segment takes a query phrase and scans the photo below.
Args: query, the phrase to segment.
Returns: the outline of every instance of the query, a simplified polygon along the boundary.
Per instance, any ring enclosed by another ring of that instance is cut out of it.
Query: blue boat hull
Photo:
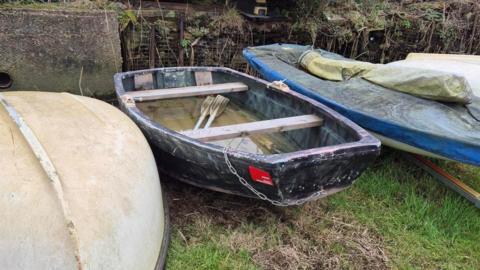
[[[480,123],[467,113],[469,112],[463,108],[423,99],[386,89],[369,83],[361,79],[354,79],[344,82],[329,82],[313,76],[299,69],[277,56],[290,50],[298,52],[310,49],[307,46],[276,44],[245,49],[243,53],[249,64],[266,79],[271,81],[282,80],[293,90],[318,101],[332,108],[365,128],[392,140],[411,146],[444,158],[478,166],[480,165]],[[336,55],[332,57],[342,57]]]

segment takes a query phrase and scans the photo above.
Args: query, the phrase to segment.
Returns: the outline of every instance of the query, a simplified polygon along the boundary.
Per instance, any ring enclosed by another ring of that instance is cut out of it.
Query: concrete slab
[[[46,10],[32,9],[0,8],[0,71],[9,75],[13,81],[11,87],[2,90],[38,90],[58,92],[66,91],[73,93],[102,98],[114,95],[113,78],[114,73],[121,71],[122,62],[117,17],[116,12],[100,10]]]

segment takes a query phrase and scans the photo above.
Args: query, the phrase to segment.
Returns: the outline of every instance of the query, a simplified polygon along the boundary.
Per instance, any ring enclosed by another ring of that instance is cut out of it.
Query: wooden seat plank
[[[134,77],[134,81],[135,89],[149,89],[153,88],[153,77],[152,73],[146,73],[144,74],[136,74]]]
[[[211,85],[213,84],[212,73],[209,71],[199,71],[195,72],[195,77],[196,85],[198,86],[207,85]]]
[[[211,141],[229,139],[256,134],[280,132],[291,130],[314,127],[319,126],[323,123],[323,119],[315,115],[302,115],[298,116],[260,121],[231,125],[195,130],[190,130],[182,132],[181,133],[187,136],[204,142]]]
[[[159,89],[127,92],[127,95],[131,96],[135,101],[143,101],[163,99],[178,98],[184,97],[201,96],[218,94],[222,94],[234,92],[239,92],[248,90],[248,86],[246,84],[238,82],[230,83],[207,85],[175,88],[163,89]]]

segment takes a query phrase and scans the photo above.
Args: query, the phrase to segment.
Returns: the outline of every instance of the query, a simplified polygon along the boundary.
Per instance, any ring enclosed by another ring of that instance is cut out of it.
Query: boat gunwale
[[[162,240],[160,249],[159,253],[154,270],[161,270],[165,269],[166,262],[170,243],[171,239],[171,230],[170,213],[168,204],[167,195],[165,191],[165,184],[160,183],[161,188],[162,200],[163,211],[164,221],[164,227]]]
[[[53,96],[66,99],[70,99],[77,105],[91,113],[90,118],[105,124],[105,120],[99,115],[97,110],[92,110],[87,104],[98,103],[95,105],[101,105],[96,108],[105,112],[106,109],[111,110],[116,110],[115,107],[110,104],[92,97],[81,96],[66,92],[59,93],[39,91],[8,91],[0,93],[0,98],[4,98],[7,103],[5,107],[0,104],[0,113],[4,111],[7,120],[12,121],[12,124],[18,129],[19,135],[23,138],[24,142],[36,161],[38,159],[39,163],[45,160],[53,166],[53,174],[58,176],[57,165],[54,160],[50,160],[49,155],[45,156],[39,154],[29,146],[29,143],[22,133],[19,126],[16,125],[16,120],[21,119],[22,125],[27,127],[32,133],[36,140],[40,143],[42,147],[45,147],[44,143],[41,137],[37,137],[35,126],[29,125],[28,118],[23,117],[21,111],[18,111],[12,103],[6,99],[13,98],[25,102],[32,103],[29,99],[33,97],[33,103],[44,104],[45,102],[41,103],[42,98],[49,98]],[[159,208],[161,217],[159,223],[163,225],[163,229],[160,233],[158,255],[156,254],[153,270],[160,270],[165,269],[166,261],[171,238],[171,224],[169,215],[169,211],[168,199],[164,185],[160,181],[159,186],[161,205]],[[39,169],[47,178],[50,182],[54,181],[48,177],[52,174],[47,172],[40,163],[39,165]],[[79,269],[83,268],[91,263],[87,257],[87,261],[83,260],[79,261]],[[87,245],[85,246],[80,246],[79,250],[73,252],[75,253],[82,252],[91,248]],[[7,110],[8,107],[14,109],[15,117],[12,117]],[[83,242],[84,239],[75,234],[76,241]],[[37,108],[32,112],[36,112],[41,115],[42,111]],[[159,177],[157,173],[157,167],[155,162],[156,179],[158,181]],[[126,119],[128,124],[132,125],[133,119]],[[125,122],[124,115],[120,112],[113,112],[120,114],[120,115]],[[146,140],[145,136],[141,133],[138,135],[144,140]],[[72,218],[63,217],[71,222]],[[60,200],[68,202],[68,198]],[[151,159],[154,158],[152,153],[150,151]],[[43,149],[43,152],[47,151],[49,149]],[[150,150],[149,145],[145,146]],[[70,209],[70,216],[73,213]],[[136,126],[136,130],[141,131]],[[67,231],[69,225],[67,221]],[[133,178],[124,178],[130,180]],[[28,114],[32,114],[31,110]],[[107,136],[115,136],[111,134]],[[15,140],[11,142],[15,144]],[[65,216],[65,212],[61,215]],[[150,238],[153,234],[149,234]],[[46,103],[50,102],[48,99]],[[68,234],[73,233],[69,231]],[[117,128],[119,125],[115,125]]]
[[[115,89],[117,96],[124,107],[140,121],[157,131],[173,137],[200,149],[205,149],[221,155],[224,151],[224,147],[209,143],[205,143],[182,134],[174,130],[168,128],[154,121],[135,106],[127,106],[121,97],[131,91],[125,91],[123,84],[123,79],[139,74],[147,74],[157,72],[190,71],[200,71],[221,72],[243,77],[256,82],[265,86],[265,90],[278,91],[284,92],[298,99],[302,100],[319,109],[322,113],[331,117],[333,121],[343,122],[346,128],[350,129],[359,138],[353,142],[342,143],[333,145],[304,149],[298,151],[266,155],[234,150],[229,150],[228,154],[237,158],[252,160],[269,164],[287,163],[293,161],[299,162],[304,159],[313,159],[330,160],[342,157],[346,154],[355,155],[373,152],[379,152],[380,148],[380,141],[372,135],[352,121],[317,101],[292,90],[280,90],[275,88],[269,87],[270,82],[252,76],[229,68],[221,67],[167,67],[124,72],[115,74],[114,77]],[[340,155],[338,152],[345,153]]]
[[[443,158],[477,166],[480,166],[480,159],[475,160],[471,158],[473,155],[470,153],[454,151],[450,153],[445,152],[445,148],[457,149],[457,147],[475,152],[473,148],[478,148],[480,144],[476,144],[469,141],[460,140],[450,137],[442,137],[430,132],[409,127],[387,119],[381,119],[365,113],[357,109],[352,109],[347,107],[335,100],[324,97],[316,91],[305,86],[299,81],[287,78],[272,67],[262,61],[260,56],[251,51],[257,47],[248,47],[243,50],[243,54],[249,64],[260,68],[253,68],[263,76],[272,77],[278,80],[284,79],[287,84],[297,92],[310,98],[322,100],[325,105],[334,108],[339,113],[347,116],[356,122],[368,123],[368,125],[363,124],[363,128],[379,134],[385,134],[385,129],[396,130],[403,130],[409,133],[401,132],[395,135],[391,132],[384,136],[398,141],[403,143],[443,157]],[[429,142],[426,148],[425,143],[421,143],[414,137],[428,135],[429,139],[424,140]],[[283,46],[288,46],[309,47],[295,44],[288,44],[277,43],[258,47],[265,47],[274,45]],[[320,81],[325,81],[304,71],[306,74]],[[456,147],[445,147],[445,144],[452,145]],[[289,66],[293,69],[299,69],[291,65]],[[431,142],[437,140],[436,144]],[[408,95],[403,93],[398,93],[401,94]]]

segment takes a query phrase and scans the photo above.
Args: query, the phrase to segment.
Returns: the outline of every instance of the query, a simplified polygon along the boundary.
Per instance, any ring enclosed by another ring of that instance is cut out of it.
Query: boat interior
[[[229,147],[236,150],[257,154],[277,154],[353,142],[359,139],[357,134],[352,128],[333,118],[328,114],[304,100],[292,99],[290,95],[281,91],[273,90],[266,83],[227,69],[214,70],[185,68],[181,69],[173,68],[132,74],[123,78],[123,85],[126,95],[135,101],[135,106],[147,117],[162,126],[203,142]],[[201,118],[205,119],[199,124]]]

